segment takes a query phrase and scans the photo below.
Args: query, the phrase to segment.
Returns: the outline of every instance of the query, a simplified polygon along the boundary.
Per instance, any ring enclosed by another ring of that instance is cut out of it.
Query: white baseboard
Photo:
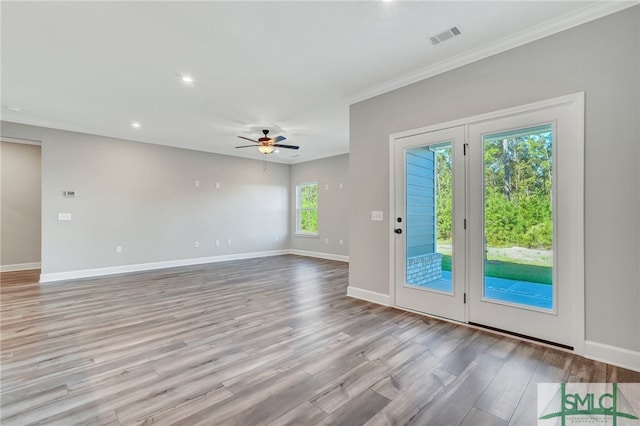
[[[347,295],[351,297],[386,306],[391,306],[391,299],[389,295],[368,290],[350,286],[347,289]]]
[[[585,352],[583,356],[586,358],[614,365],[628,369],[640,372],[640,352],[627,349],[590,341],[585,341]]]
[[[73,279],[95,277],[109,275],[144,271],[202,264],[212,263],[235,260],[239,260],[281,255],[289,254],[289,250],[272,250],[274,251],[257,252],[226,255],[196,258],[138,264],[80,270],[64,272],[40,274],[40,283],[52,282]]]
[[[41,267],[41,263],[39,262],[34,262],[32,263],[27,263],[7,265],[1,265],[0,268],[0,272],[4,272],[21,271],[27,270],[40,269]]]
[[[287,252],[290,254],[303,256],[310,257],[320,258],[330,260],[340,261],[345,262],[349,262],[349,257],[347,256],[328,253],[307,251],[303,250],[291,249]]]

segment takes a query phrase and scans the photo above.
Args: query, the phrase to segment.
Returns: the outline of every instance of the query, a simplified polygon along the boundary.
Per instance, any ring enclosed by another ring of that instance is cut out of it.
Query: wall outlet
[[[119,246],[119,245],[115,247],[115,253],[117,254],[121,254],[122,252],[122,246]]]
[[[216,240],[215,243],[216,246],[220,246],[220,240]]]
[[[58,213],[58,221],[68,221],[72,220],[72,216],[71,213]]]
[[[327,238],[324,239],[324,244],[329,244],[329,239]]]
[[[339,241],[339,245],[343,245],[343,241],[341,238]]]
[[[194,243],[194,247],[197,248],[201,247],[200,246],[199,241],[195,241]]]
[[[344,188],[343,183],[339,183],[339,189],[343,189]]]
[[[216,182],[215,184],[215,188],[218,189],[220,189],[221,185],[220,186],[220,182]]]
[[[374,221],[383,221],[383,216],[384,218],[383,211],[372,210],[371,213],[371,220]]]
[[[277,236],[275,236],[275,241],[278,242],[279,241],[279,237]]]
[[[228,239],[227,242],[228,245],[231,245],[232,244],[232,240],[230,239]]]
[[[329,185],[327,184],[325,184],[324,188],[325,190],[329,190]]]

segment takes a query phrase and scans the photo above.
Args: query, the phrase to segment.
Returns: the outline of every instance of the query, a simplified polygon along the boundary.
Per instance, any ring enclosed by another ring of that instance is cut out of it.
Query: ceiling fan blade
[[[257,141],[243,136],[236,136],[239,138],[247,140],[252,142],[259,143],[261,143]]]
[[[250,147],[254,148],[257,146],[255,145],[247,145],[243,146],[237,146],[234,148],[243,148]]]
[[[299,146],[290,145],[276,144],[275,143],[274,147],[290,149],[299,149]]]
[[[270,139],[275,143],[277,143],[286,139],[286,137],[282,136],[277,136],[277,137]]]

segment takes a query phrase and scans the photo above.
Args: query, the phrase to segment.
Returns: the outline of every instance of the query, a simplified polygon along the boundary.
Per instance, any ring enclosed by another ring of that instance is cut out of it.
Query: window
[[[297,185],[297,234],[318,235],[318,213],[317,209],[318,205],[318,186],[316,182],[304,183]]]

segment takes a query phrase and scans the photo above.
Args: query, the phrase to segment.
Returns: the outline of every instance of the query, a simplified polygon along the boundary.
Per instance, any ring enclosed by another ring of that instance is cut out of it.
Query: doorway
[[[1,220],[0,233],[0,247],[1,259],[0,272],[8,272],[30,270],[39,270],[41,266],[41,233],[42,211],[41,146],[39,142],[2,136],[0,143]]]
[[[583,102],[579,94],[392,136],[392,209],[394,215],[392,267],[394,271],[393,296],[396,306],[457,321],[477,324],[574,348],[583,324],[580,303],[584,298],[583,273],[583,220],[582,143]]]

